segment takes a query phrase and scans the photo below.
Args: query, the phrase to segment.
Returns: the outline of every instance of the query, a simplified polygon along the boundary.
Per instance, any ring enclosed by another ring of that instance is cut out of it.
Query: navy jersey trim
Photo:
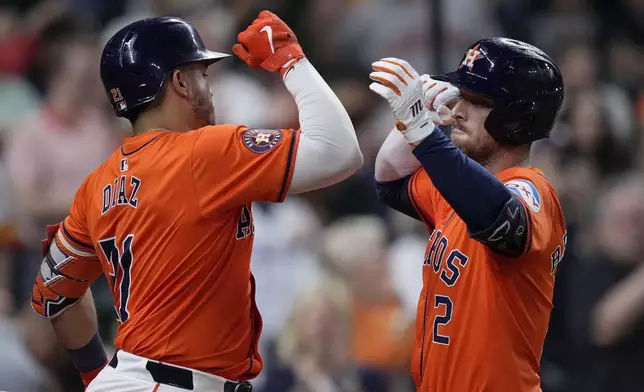
[[[526,215],[526,243],[523,251],[521,255],[522,256],[526,254],[530,251],[532,247],[533,237],[533,229],[532,214],[527,207],[522,201],[521,205]]]
[[[95,248],[90,244],[88,244],[74,237],[66,228],[64,221],[63,221],[61,225],[61,229],[62,228],[65,235],[73,242],[86,248],[93,249]]]
[[[120,149],[123,156],[129,156],[139,151],[160,137],[169,133],[169,131],[168,131],[155,136],[134,150],[126,153],[124,149],[124,145],[122,145]]]
[[[294,130],[292,133],[288,154],[286,166],[284,175],[282,183],[278,197],[277,202],[283,201],[286,195],[288,181],[290,176],[291,171],[291,167],[293,163],[295,151],[295,147],[298,135],[299,130]]]

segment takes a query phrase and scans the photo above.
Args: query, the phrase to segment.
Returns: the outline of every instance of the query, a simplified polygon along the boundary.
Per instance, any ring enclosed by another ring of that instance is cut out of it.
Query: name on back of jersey
[[[134,208],[137,208],[139,202],[137,195],[140,189],[142,182],[140,179],[132,175],[122,175],[115,178],[112,183],[108,183],[102,190],[102,204],[101,215],[105,214],[114,207],[122,206]]]

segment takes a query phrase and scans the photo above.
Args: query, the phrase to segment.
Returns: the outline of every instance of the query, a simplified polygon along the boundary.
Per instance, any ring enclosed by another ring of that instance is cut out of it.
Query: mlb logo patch
[[[247,129],[242,136],[242,140],[245,146],[251,151],[255,153],[264,153],[269,151],[278,145],[283,140],[283,134],[281,130],[253,129]]]
[[[122,158],[120,162],[120,170],[121,172],[125,172],[128,171],[129,167],[127,158]]]
[[[512,192],[518,196],[525,201],[527,206],[534,212],[539,212],[541,207],[541,198],[539,193],[535,185],[531,182],[527,180],[521,179],[515,179],[517,180],[512,180],[505,183],[506,187]]]

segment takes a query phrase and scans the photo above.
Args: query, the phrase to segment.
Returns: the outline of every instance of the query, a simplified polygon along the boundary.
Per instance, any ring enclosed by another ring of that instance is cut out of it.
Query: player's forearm
[[[79,371],[83,375],[99,370],[107,363],[107,355],[97,332],[97,317],[90,289],[88,290],[84,297],[74,306],[70,308],[55,318],[51,320],[53,328],[58,339],[64,347],[68,350],[73,362]]]
[[[93,302],[93,298],[89,289],[86,295],[74,306],[68,309],[57,317],[51,320],[55,332],[59,340],[64,347],[68,349],[77,349],[87,344],[96,332],[97,328],[97,317]]]
[[[331,185],[345,179],[355,172],[362,166],[363,160],[353,125],[348,114],[337,97],[308,60],[304,59],[286,74],[284,80],[286,86],[293,96],[298,108],[301,133],[290,190],[290,194],[300,193]]]
[[[468,226],[471,232],[479,232],[487,229],[493,225],[497,220],[504,207],[511,197],[511,193],[500,180],[482,166],[469,158],[454,145],[445,134],[436,129],[412,151],[432,181],[436,188]]]
[[[421,167],[420,163],[412,153],[412,148],[403,136],[398,130],[394,129],[388,136],[380,149],[376,158],[375,167],[375,180],[381,182],[395,181],[410,175],[417,171]]]

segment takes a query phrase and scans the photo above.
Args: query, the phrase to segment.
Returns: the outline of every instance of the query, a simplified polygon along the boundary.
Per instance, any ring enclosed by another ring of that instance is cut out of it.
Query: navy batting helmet
[[[210,64],[229,56],[228,54],[213,52],[206,49],[200,36],[193,26],[178,18],[170,17],[155,17],[141,20],[128,25],[117,32],[107,43],[102,53],[100,70],[102,82],[117,116],[129,118],[132,114],[142,110],[143,106],[153,101],[161,91],[163,84],[170,72],[179,66],[189,63],[198,62]]]
[[[554,61],[541,50],[529,44],[516,40],[504,38],[490,38],[477,41],[467,51],[458,69],[454,72],[433,76],[433,79],[448,82],[460,88],[488,98],[495,104],[485,122],[485,128],[498,143],[517,145],[529,143],[536,140],[548,137],[553,126],[557,114],[562,106],[564,93],[562,76]]]

